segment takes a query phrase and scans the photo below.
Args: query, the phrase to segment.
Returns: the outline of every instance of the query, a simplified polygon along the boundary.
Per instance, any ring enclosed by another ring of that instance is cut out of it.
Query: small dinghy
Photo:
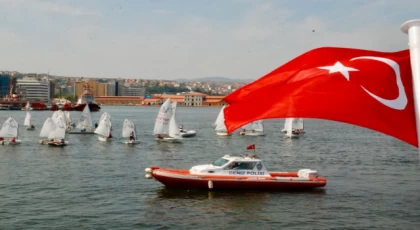
[[[111,116],[106,112],[105,112],[101,115],[100,120],[98,126],[95,130],[94,133],[99,135],[98,136],[99,141],[103,141],[104,142],[109,141],[112,139],[111,128],[112,127]]]
[[[137,144],[141,142],[137,139],[137,134],[135,125],[130,120],[126,119],[125,119],[123,124],[122,133],[122,137],[128,139],[123,142],[125,144]]]
[[[17,145],[21,144],[21,140],[17,139],[18,137],[18,127],[19,129],[18,123],[13,117],[9,117],[3,124],[2,128],[0,130],[0,138],[3,140],[0,140],[0,144],[3,145]],[[5,140],[4,138],[10,138],[9,140]]]

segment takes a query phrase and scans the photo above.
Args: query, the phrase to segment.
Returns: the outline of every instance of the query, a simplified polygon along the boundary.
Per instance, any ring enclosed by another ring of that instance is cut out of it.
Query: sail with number
[[[169,126],[170,120],[172,116],[172,107],[169,97],[162,105],[160,109],[157,117],[155,123],[154,130],[154,134],[164,134],[168,135],[169,133]]]

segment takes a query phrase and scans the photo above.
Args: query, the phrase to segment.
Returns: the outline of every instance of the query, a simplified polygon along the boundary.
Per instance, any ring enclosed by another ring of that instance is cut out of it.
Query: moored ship
[[[15,94],[10,94],[12,95],[7,95],[0,99],[0,110],[20,110],[25,109],[23,110],[28,110],[26,105],[30,104],[30,110],[45,110],[47,107],[44,102],[38,101],[26,101],[22,99],[19,95]]]
[[[84,85],[84,91],[82,94],[79,98],[76,104],[73,108],[76,111],[83,111],[83,110],[87,104],[88,105],[91,112],[98,111],[102,108],[97,104],[89,86],[86,82]]]

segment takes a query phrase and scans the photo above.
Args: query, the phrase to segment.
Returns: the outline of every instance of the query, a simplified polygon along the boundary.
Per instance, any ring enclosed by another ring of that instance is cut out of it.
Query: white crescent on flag
[[[366,89],[362,86],[361,86],[367,93],[378,101],[386,106],[397,110],[404,110],[408,102],[403,83],[402,83],[399,65],[398,63],[390,59],[378,57],[368,56],[363,56],[361,57],[357,57],[350,60],[350,61],[362,59],[367,59],[379,61],[384,63],[388,65],[393,69],[396,76],[397,85],[398,89],[398,96],[396,99],[392,100],[385,99],[378,96],[372,93]]]
[[[392,68],[394,72],[396,77],[396,81],[398,89],[398,96],[396,99],[390,100],[382,98],[372,93],[361,85],[362,89],[366,92],[372,97],[382,104],[390,108],[398,110],[402,110],[406,107],[408,102],[403,83],[402,83],[399,65],[398,63],[392,60],[385,58],[369,56],[363,56],[359,57],[353,58],[349,61],[364,59],[375,60],[384,63],[388,65]],[[356,69],[342,65],[340,62],[336,62],[333,66],[329,66],[319,67],[317,68],[322,69],[329,70],[329,73],[334,73],[339,72],[349,81],[349,71],[360,71]]]

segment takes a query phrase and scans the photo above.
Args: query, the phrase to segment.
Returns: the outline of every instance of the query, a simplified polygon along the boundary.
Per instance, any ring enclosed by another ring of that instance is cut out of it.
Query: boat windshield
[[[213,162],[212,165],[215,166],[219,166],[219,167],[224,165],[229,161],[223,158],[219,158],[219,159]]]

